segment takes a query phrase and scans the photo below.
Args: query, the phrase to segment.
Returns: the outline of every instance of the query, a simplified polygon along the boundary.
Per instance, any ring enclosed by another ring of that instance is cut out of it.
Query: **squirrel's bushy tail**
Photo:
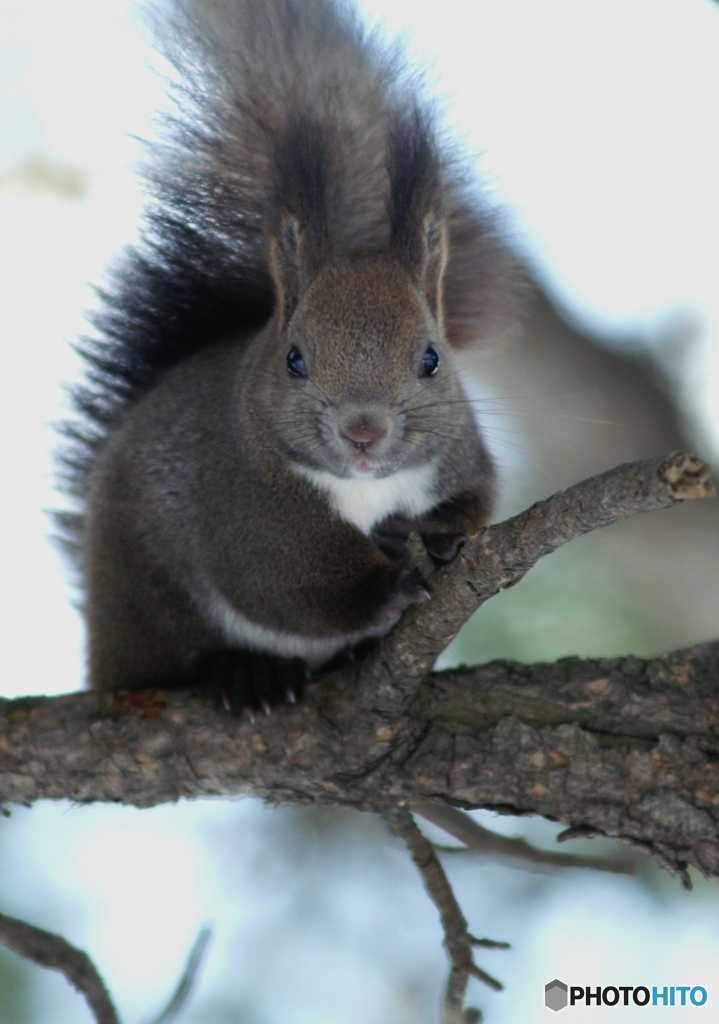
[[[94,323],[99,335],[81,346],[88,366],[86,383],[74,390],[74,402],[81,419],[65,429],[72,443],[62,456],[66,489],[83,501],[99,451],[128,408],[172,366],[224,336],[259,327],[271,317],[275,297],[267,261],[267,240],[294,184],[311,196],[313,167],[322,171],[324,229],[335,252],[380,250],[388,246],[398,203],[412,205],[412,192],[434,181],[448,233],[448,261],[444,280],[445,330],[452,345],[466,345],[481,335],[500,304],[508,265],[493,225],[470,188],[455,153],[438,137],[433,110],[423,99],[421,82],[398,51],[366,31],[342,0],[184,0],[163,35],[165,52],[178,69],[176,113],[165,120],[161,139],[153,145],[148,177],[153,197],[141,243],[129,250],[112,276]],[[65,517],[65,534],[71,538],[81,524],[79,517]]]

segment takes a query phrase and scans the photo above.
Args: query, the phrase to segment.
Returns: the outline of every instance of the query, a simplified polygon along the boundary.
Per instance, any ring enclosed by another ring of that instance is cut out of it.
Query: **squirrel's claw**
[[[207,678],[215,692],[219,694],[224,710],[238,717],[246,716],[254,723],[256,713],[261,711],[268,715],[276,705],[296,702],[308,675],[305,663],[299,659],[286,659],[262,653],[240,650],[231,650],[217,654],[211,661],[207,674]]]

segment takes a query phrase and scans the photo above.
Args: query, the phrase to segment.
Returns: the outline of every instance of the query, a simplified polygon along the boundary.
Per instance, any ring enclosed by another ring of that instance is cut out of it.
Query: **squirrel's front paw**
[[[227,650],[214,655],[207,666],[207,682],[227,711],[238,716],[246,714],[252,719],[259,710],[269,714],[273,706],[285,703],[293,703],[300,697],[309,673],[304,662],[300,658],[288,659],[257,652],[238,650]]]
[[[435,563],[439,565],[451,562],[456,558],[466,541],[466,535],[462,533],[422,533],[422,540],[427,551]]]
[[[406,609],[414,604],[422,604],[430,599],[430,594],[420,573],[415,566],[405,566],[399,572],[394,586],[390,595],[385,604],[382,615],[385,623],[392,624],[398,620]]]
[[[407,559],[407,541],[411,532],[419,532],[425,547],[436,566],[447,564],[455,559],[466,540],[466,517],[461,514],[461,509],[440,507],[424,516],[414,519],[398,516],[392,516],[383,521],[373,534],[374,542],[380,550],[396,563]]]

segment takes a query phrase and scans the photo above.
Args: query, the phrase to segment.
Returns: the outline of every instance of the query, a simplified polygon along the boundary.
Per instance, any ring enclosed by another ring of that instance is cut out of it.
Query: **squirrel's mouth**
[[[352,463],[351,468],[352,475],[357,479],[368,479],[375,476],[379,467],[379,461],[364,457]]]

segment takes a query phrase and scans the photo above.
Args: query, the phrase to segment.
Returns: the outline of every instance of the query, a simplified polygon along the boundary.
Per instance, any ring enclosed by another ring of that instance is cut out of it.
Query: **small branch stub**
[[[683,500],[713,498],[717,495],[711,479],[711,472],[709,466],[693,454],[676,453],[662,462],[659,468],[659,474],[671,489],[675,500]]]

